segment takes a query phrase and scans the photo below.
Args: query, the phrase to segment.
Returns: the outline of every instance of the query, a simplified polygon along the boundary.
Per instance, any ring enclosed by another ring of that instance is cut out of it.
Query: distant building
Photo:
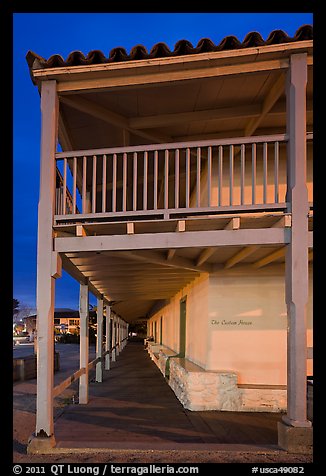
[[[56,308],[54,312],[54,329],[59,333],[64,333],[79,334],[80,318],[79,311],[67,308]],[[26,326],[26,331],[30,334],[35,331],[36,327],[36,313],[25,318],[24,317],[24,321]],[[96,314],[94,311],[90,311],[90,316],[94,318]]]

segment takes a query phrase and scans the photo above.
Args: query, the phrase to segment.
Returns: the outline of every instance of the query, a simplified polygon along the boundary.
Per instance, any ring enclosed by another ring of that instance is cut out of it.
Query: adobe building
[[[80,283],[80,329],[81,334],[80,403],[88,403],[88,343],[87,339],[88,291],[97,296],[99,329],[106,313],[106,346],[104,351],[102,331],[98,334],[97,379],[101,382],[104,358],[108,369],[112,358],[111,347],[118,353],[126,343],[128,324],[139,319],[148,319],[148,335],[154,336],[147,349],[182,404],[192,411],[200,410],[285,412],[278,426],[280,446],[292,452],[312,446],[312,425],[307,416],[307,376],[312,376],[312,222],[313,218],[312,153],[313,126],[312,107],[313,82],[312,27],[304,24],[292,38],[280,30],[272,31],[266,40],[255,32],[249,33],[241,44],[234,36],[225,37],[218,46],[208,39],[201,39],[196,47],[186,40],[179,41],[172,52],[164,43],[155,44],[149,53],[142,44],[136,46],[128,53],[122,48],[113,48],[107,58],[102,51],[90,51],[87,56],[74,50],[65,61],[58,53],[45,59],[29,51],[27,57],[31,78],[41,94],[42,124],[38,248],[37,308],[39,349],[36,433],[30,444],[30,452],[55,445],[53,422],[53,396],[59,391],[53,388],[53,310],[56,279],[60,278],[62,267]]]

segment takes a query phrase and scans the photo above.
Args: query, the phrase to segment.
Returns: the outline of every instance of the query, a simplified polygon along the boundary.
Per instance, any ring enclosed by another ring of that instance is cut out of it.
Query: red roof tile
[[[168,57],[192,54],[197,54],[224,50],[239,49],[284,43],[308,40],[313,40],[313,29],[311,25],[303,25],[298,29],[293,37],[289,37],[283,30],[273,30],[265,41],[258,32],[249,32],[241,43],[236,36],[225,36],[217,46],[210,38],[202,38],[195,48],[189,40],[180,40],[176,43],[173,52],[164,42],[156,43],[151,49],[149,53],[144,45],[135,45],[128,54],[125,48],[121,47],[112,48],[107,58],[101,50],[92,50],[85,56],[81,51],[74,51],[69,54],[65,61],[60,54],[51,55],[47,60],[31,51],[28,51],[26,58],[29,68],[34,69],[96,64],[137,60]]]

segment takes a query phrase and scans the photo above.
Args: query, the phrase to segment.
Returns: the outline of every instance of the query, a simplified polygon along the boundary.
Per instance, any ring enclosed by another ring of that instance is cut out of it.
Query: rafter
[[[164,114],[141,117],[134,117],[129,119],[129,126],[135,129],[163,127],[180,124],[195,122],[199,122],[219,119],[244,118],[256,117],[260,115],[261,111],[261,106],[256,104],[252,105],[246,104],[248,105],[242,105],[230,108],[222,108],[180,113]]]
[[[249,246],[244,248],[237,253],[229,259],[226,262],[224,266],[225,270],[230,268],[255,252],[259,247],[260,246],[252,245],[254,246]]]
[[[261,114],[257,117],[251,119],[247,125],[245,129],[245,136],[251,136],[255,131],[268,113],[272,108],[279,98],[284,91],[285,81],[285,76],[283,72],[282,72],[269,91],[263,102],[261,110]]]
[[[133,129],[129,126],[128,119],[122,115],[109,110],[101,105],[87,99],[80,97],[75,97],[61,96],[60,99],[63,103],[73,108],[97,118],[115,126],[120,127],[127,131],[146,139],[152,141],[161,143],[168,142],[172,139],[165,136],[158,136],[155,134],[144,132],[139,130]]]
[[[130,251],[121,253],[122,256],[123,254],[126,258],[141,261],[154,263],[177,268],[182,268],[193,271],[200,272],[212,272],[212,267],[207,265],[197,266],[190,260],[185,258],[179,257],[175,257],[167,261],[164,255],[157,252],[146,252],[146,254],[139,254],[135,252],[128,252]]]
[[[286,247],[283,247],[269,254],[268,255],[252,264],[253,267],[256,268],[260,268],[284,256],[285,256]]]

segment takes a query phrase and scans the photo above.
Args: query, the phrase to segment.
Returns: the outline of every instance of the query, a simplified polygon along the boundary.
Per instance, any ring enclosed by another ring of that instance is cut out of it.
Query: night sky
[[[201,38],[210,38],[216,45],[226,36],[235,34],[241,42],[249,31],[258,31],[265,40],[273,29],[282,29],[290,36],[294,35],[297,29],[304,24],[313,24],[312,14],[304,13],[257,13],[163,13],[72,13],[68,14],[40,13],[16,13],[14,17],[13,59],[14,91],[14,198],[13,209],[14,217],[14,297],[23,303],[35,309],[36,301],[37,214],[39,192],[40,142],[40,98],[37,89],[32,83],[25,57],[27,51],[31,50],[47,59],[51,55],[57,53],[66,58],[72,50],[80,50],[85,54],[94,49],[100,49],[107,56],[112,48],[119,46],[123,47],[129,52],[134,45],[143,44],[149,51],[156,42],[165,42],[172,51],[176,42],[181,39],[189,40],[195,47]],[[79,284],[64,272],[62,278],[56,281],[56,307],[78,308]],[[95,298],[90,294],[90,302],[95,304]]]

